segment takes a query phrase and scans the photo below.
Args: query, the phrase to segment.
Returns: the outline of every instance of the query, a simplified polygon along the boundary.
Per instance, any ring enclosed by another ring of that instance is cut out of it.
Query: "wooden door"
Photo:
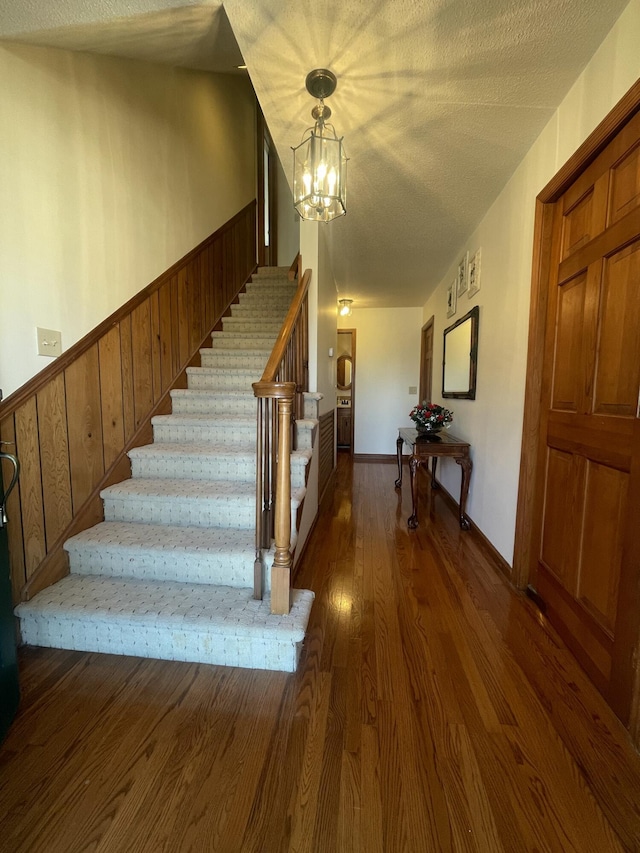
[[[433,340],[434,318],[433,315],[426,324],[422,327],[421,338],[420,384],[420,391],[419,402],[425,401],[430,402],[432,398],[433,354]]]
[[[552,621],[621,719],[628,723],[633,681],[633,653],[639,628],[640,528],[637,517],[640,506],[640,422],[638,418],[640,383],[640,113],[631,120],[555,203],[553,222],[541,407],[540,442],[536,480],[536,531],[531,580]]]

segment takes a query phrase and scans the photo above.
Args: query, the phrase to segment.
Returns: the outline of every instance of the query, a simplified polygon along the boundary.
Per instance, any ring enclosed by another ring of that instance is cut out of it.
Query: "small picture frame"
[[[468,267],[469,255],[467,251],[458,264],[457,275],[457,297],[461,296],[467,291],[468,285]]]
[[[481,256],[481,250],[480,247],[469,260],[468,273],[468,298],[470,298],[476,294],[480,289]]]
[[[453,279],[447,289],[447,318],[451,317],[455,314],[456,310],[457,294],[457,279]]]

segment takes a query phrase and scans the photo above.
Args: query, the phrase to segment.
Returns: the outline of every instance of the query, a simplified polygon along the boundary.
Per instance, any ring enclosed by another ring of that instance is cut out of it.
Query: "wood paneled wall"
[[[319,437],[320,441],[319,462],[319,475],[318,494],[320,500],[335,466],[335,409],[332,410],[320,416],[319,421]]]
[[[21,465],[21,477],[9,500],[7,510],[13,596],[15,601],[27,599],[69,572],[63,544],[67,538],[103,519],[99,490],[131,476],[127,450],[152,441],[151,416],[170,411],[170,388],[186,386],[186,366],[199,362],[198,351],[255,269],[256,245],[255,202],[253,202],[0,405],[0,436],[18,455]]]

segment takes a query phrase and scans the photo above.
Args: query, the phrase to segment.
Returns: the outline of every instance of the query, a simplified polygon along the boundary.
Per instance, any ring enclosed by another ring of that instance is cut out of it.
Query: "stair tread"
[[[203,442],[176,443],[170,442],[154,442],[153,444],[145,445],[131,449],[128,453],[130,458],[151,455],[205,456],[210,457],[216,456],[235,457],[244,460],[248,458],[255,459],[255,444],[245,446],[241,445],[227,446]],[[300,450],[290,452],[292,464],[301,463],[306,464],[310,456],[310,451]]]
[[[256,399],[252,390],[241,390],[227,389],[223,388],[219,390],[202,388],[188,388],[186,389],[173,389],[171,392],[171,398],[186,397],[190,397],[203,399],[208,398],[212,398],[219,399],[224,398],[243,401],[247,399]]]
[[[171,478],[140,478],[136,477],[108,487],[100,492],[101,497],[108,499],[155,499],[159,501],[170,500],[220,500],[255,499],[255,483],[251,482],[215,480],[194,480]],[[297,507],[304,496],[304,489],[291,488],[291,505]]]
[[[268,598],[256,602],[249,589],[216,585],[106,577],[102,575],[80,575],[72,574],[39,593],[30,601],[18,605],[15,612],[22,618],[29,616],[54,616],[58,619],[147,624],[178,627],[182,630],[200,630],[204,628],[214,634],[243,635],[268,638],[275,636],[290,638],[295,642],[303,640],[313,597],[312,591],[292,589],[292,607],[289,615],[270,615]]]
[[[170,550],[173,554],[184,553],[199,555],[212,552],[226,552],[240,550],[254,553],[255,547],[255,535],[253,531],[244,529],[222,528],[185,527],[126,522],[115,522],[105,521],[72,537],[65,542],[64,547],[66,551],[76,551],[80,549],[98,546],[102,549],[125,551],[135,555],[142,548],[155,551]]]
[[[195,424],[199,425],[211,423],[211,425],[234,426],[234,425],[245,426],[250,424],[255,425],[255,417],[247,416],[241,414],[237,415],[209,413],[188,412],[153,416],[151,423],[154,425],[171,424]]]

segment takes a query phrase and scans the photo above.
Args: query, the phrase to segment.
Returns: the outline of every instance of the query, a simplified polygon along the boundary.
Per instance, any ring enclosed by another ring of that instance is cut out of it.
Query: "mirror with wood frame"
[[[337,387],[341,390],[350,390],[352,386],[352,359],[350,355],[343,354],[337,358]]]
[[[442,398],[475,399],[476,393],[477,361],[478,334],[479,324],[479,307],[475,306],[465,315],[453,324],[444,330],[443,377]]]

